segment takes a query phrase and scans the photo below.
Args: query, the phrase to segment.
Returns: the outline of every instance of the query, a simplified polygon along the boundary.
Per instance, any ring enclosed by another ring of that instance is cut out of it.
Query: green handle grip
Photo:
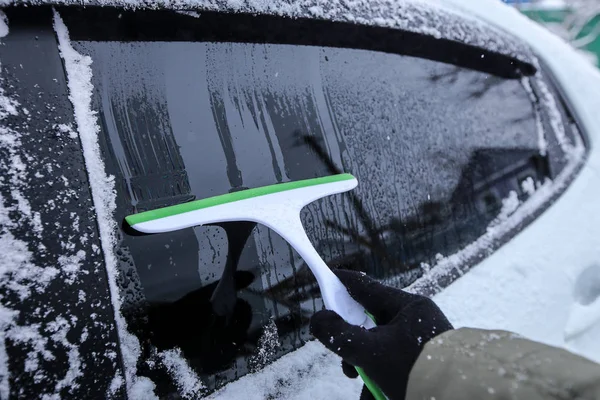
[[[380,388],[377,385],[370,377],[368,377],[362,368],[355,366],[355,368],[358,373],[363,381],[365,385],[369,390],[375,399],[376,400],[387,400],[387,398]],[[376,323],[374,316],[365,310],[365,312],[374,323]]]
[[[367,376],[363,369],[359,367],[354,367],[362,379],[365,385],[369,390],[375,399],[376,400],[387,400],[387,397],[385,395],[373,380]]]

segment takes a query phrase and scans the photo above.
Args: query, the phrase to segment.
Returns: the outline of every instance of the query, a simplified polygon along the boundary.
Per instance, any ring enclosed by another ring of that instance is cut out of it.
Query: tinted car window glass
[[[116,177],[118,221],[130,213],[260,186],[350,171],[360,182],[354,192],[330,197],[310,205],[301,213],[304,226],[319,252],[330,265],[362,270],[379,278],[395,277],[404,286],[421,276],[423,265],[432,265],[439,255],[451,255],[483,234],[511,197],[525,200],[524,181],[539,183],[559,172],[549,167],[549,159],[560,156],[560,148],[552,145],[544,156],[540,153],[534,103],[521,81],[420,58],[362,50],[266,44],[179,42],[75,42],[74,47],[93,59],[94,108],[99,112],[102,149],[108,171]],[[274,232],[251,223],[230,223],[150,236],[136,236],[124,231],[119,248],[125,314],[133,331],[140,337],[147,361],[139,371],[154,378],[163,394],[175,389],[158,361],[165,350],[179,348],[191,366],[210,390],[263,364],[256,348],[268,332],[280,346],[268,356],[277,356],[298,347],[309,338],[307,323],[313,312],[322,308],[318,288],[303,261]]]

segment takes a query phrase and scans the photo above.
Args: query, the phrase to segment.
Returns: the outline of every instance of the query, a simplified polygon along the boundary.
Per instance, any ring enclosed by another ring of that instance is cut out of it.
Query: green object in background
[[[595,54],[597,58],[596,59],[600,61],[600,14],[596,14],[587,24],[585,24],[576,38],[576,42],[586,37],[591,34],[594,38],[590,43],[584,46],[585,49]],[[597,63],[597,66],[600,66],[600,63]]]
[[[549,7],[544,4],[544,1],[533,3],[528,3],[518,6],[521,12],[533,20],[543,25],[568,41],[576,48],[590,54],[590,58],[594,58],[595,64],[600,67],[600,7],[596,14],[589,14],[585,15],[581,10],[574,9],[567,4],[561,7]]]
[[[569,9],[564,8],[558,9],[551,9],[531,8],[526,9],[521,9],[520,11],[527,16],[532,19],[538,22],[543,23],[562,23],[565,19],[570,13]]]

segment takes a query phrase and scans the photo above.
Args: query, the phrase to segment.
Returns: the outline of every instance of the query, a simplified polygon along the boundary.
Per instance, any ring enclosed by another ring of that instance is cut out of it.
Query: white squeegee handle
[[[351,174],[341,174],[328,177],[292,182],[247,190],[131,215],[125,218],[133,229],[146,233],[154,233],[169,232],[190,227],[220,222],[251,221],[265,225],[277,233],[291,245],[302,258],[315,276],[321,292],[325,307],[336,312],[348,323],[369,329],[376,326],[375,322],[362,306],[350,296],[347,289],[322,259],[307,236],[300,218],[302,208],[313,201],[334,194],[346,192],[356,187],[359,182]],[[385,400],[385,396],[375,383],[367,376],[361,368],[355,367],[376,400]]]
[[[370,319],[365,311],[364,307],[354,300],[349,294],[347,289],[327,265],[315,249],[307,235],[303,227],[299,214],[292,220],[288,220],[284,230],[272,225],[269,227],[285,239],[299,254],[311,270],[316,279],[320,289],[326,309],[332,310],[339,314],[343,319],[352,324],[362,326],[368,329],[376,326],[374,322]]]

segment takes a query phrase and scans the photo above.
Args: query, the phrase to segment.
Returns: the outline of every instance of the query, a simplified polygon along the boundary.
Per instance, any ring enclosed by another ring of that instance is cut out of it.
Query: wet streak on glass
[[[397,276],[406,286],[422,274],[422,264],[434,264],[437,256],[454,254],[486,231],[512,190],[522,199],[526,198],[520,183],[529,176],[538,183],[558,172],[549,168],[548,159],[559,156],[560,149],[552,145],[546,158],[539,154],[532,102],[520,82],[424,59],[359,50],[263,44],[136,42],[75,42],[77,50],[93,57],[94,108],[99,111],[103,154],[110,173],[117,177],[117,220],[130,213],[254,187],[345,172],[355,174],[360,186],[350,193],[320,200],[303,209],[302,220],[310,238],[329,265],[365,271],[379,278]],[[146,359],[157,360],[156,351],[179,347],[193,369],[201,375],[211,390],[248,372],[262,327],[273,317],[278,329],[281,344],[277,356],[301,346],[309,337],[306,323],[322,303],[314,278],[300,257],[276,234],[263,226],[234,223],[188,229],[167,234],[134,237],[124,233],[120,248],[126,316],[142,342]],[[144,364],[141,371],[157,381],[159,392],[165,396],[176,390],[164,369]]]

